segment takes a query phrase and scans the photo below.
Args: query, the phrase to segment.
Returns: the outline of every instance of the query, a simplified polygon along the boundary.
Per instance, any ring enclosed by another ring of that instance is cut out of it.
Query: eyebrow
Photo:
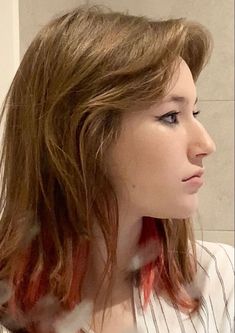
[[[188,104],[189,102],[189,101],[186,97],[177,95],[172,95],[168,96],[164,101],[163,99],[163,103],[174,102],[180,103],[183,104]],[[198,102],[198,98],[197,96],[194,104],[194,105]]]

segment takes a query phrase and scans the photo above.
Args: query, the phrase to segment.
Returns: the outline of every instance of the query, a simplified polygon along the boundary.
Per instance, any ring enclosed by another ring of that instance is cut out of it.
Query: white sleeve
[[[224,309],[222,316],[221,323],[219,328],[219,332],[229,332],[233,333],[234,332],[234,248],[226,244],[219,244],[219,245],[224,251],[226,255],[224,258],[224,264],[223,262],[224,271],[222,272],[223,276],[225,279],[225,284],[227,284],[227,309]],[[230,317],[231,321],[230,320],[231,325],[229,327],[228,322],[228,317]],[[232,267],[233,273],[233,274],[229,274],[229,271]]]
[[[203,286],[203,294],[209,303],[211,326],[212,324],[215,332],[222,333],[234,333],[234,247],[221,243],[215,243],[203,241],[197,241],[198,251],[198,257],[200,264],[204,271],[207,278],[202,275],[200,275],[199,285]]]
[[[227,304],[228,312],[231,316],[231,328],[228,327],[227,319],[227,315],[224,310],[223,314],[220,327],[219,330],[219,332],[229,332],[234,333],[234,292],[232,288],[231,291],[228,297],[228,302]]]

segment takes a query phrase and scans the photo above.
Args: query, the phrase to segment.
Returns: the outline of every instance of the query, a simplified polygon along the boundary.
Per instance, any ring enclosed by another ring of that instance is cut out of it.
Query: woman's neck
[[[119,226],[117,246],[117,264],[113,273],[113,280],[108,282],[107,278],[102,280],[103,284],[100,288],[103,269],[104,269],[107,256],[107,253],[105,245],[101,232],[95,230],[96,237],[94,242],[91,244],[90,249],[88,267],[83,286],[83,294],[82,298],[94,299],[97,291],[99,290],[99,303],[102,304],[104,300],[110,283],[110,287],[113,291],[109,295],[109,303],[116,304],[123,302],[130,297],[132,284],[130,266],[131,261],[138,251],[138,243],[142,228],[142,220],[140,219],[133,223],[127,223],[130,221],[120,221]]]

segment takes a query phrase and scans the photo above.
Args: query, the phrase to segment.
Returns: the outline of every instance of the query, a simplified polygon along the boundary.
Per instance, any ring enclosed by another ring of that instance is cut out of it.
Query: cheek
[[[178,157],[179,157],[179,153],[176,148],[166,142],[160,142],[153,137],[148,140],[146,138],[145,142],[140,141],[133,143],[129,150],[129,154],[126,154],[125,160],[126,167],[131,178],[133,177],[137,179],[144,179],[146,183],[148,183],[148,179],[152,181],[154,180],[161,183],[170,181],[174,179],[178,171],[179,162]]]
[[[197,199],[186,194],[181,182],[182,174],[182,165],[184,161],[182,146],[170,143],[154,144],[152,139],[148,140],[143,140],[129,141],[130,144],[121,145],[120,143],[112,151],[111,157],[109,161],[109,168],[112,182],[118,198],[130,207],[135,207],[135,209],[140,215],[165,218],[188,218],[196,209],[198,204]]]
[[[124,184],[128,189],[129,193],[134,191],[136,195],[143,193],[151,192],[152,194],[160,189],[163,191],[163,188],[169,188],[174,189],[176,181],[179,177],[179,169],[182,164],[179,157],[182,153],[182,145],[177,142],[181,140],[175,140],[164,131],[160,131],[157,134],[155,127],[149,127],[142,126],[141,129],[136,127],[138,129],[129,128],[112,149],[110,153],[109,163],[109,167],[112,179],[116,189],[119,193]]]

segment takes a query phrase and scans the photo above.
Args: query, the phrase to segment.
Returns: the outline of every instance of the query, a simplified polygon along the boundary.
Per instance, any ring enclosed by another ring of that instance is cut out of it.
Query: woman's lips
[[[195,177],[191,177],[190,179],[184,181],[184,183],[195,186],[201,186],[203,185],[203,181],[202,177],[193,176]]]
[[[203,176],[204,172],[204,169],[198,169],[200,170],[196,170],[193,174],[192,172],[191,176],[190,176],[186,178],[182,180],[185,181],[186,181],[194,177],[199,177]]]

